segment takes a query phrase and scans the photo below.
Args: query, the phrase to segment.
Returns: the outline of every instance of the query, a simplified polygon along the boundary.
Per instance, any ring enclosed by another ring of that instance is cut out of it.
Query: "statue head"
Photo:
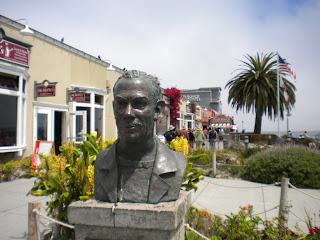
[[[113,105],[114,113],[118,130],[119,139],[128,142],[136,143],[144,141],[153,137],[154,133],[154,122],[158,119],[162,112],[164,107],[164,102],[160,100],[161,95],[161,91],[158,80],[152,76],[140,71],[133,70],[131,71],[126,71],[116,82],[113,89],[114,98]]]

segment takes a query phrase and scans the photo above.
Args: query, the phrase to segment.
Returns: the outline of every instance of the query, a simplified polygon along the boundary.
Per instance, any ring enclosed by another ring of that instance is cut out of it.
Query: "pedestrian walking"
[[[210,127],[209,132],[209,138],[210,148],[214,150],[216,147],[216,143],[218,135],[215,129],[216,128],[212,128],[212,130]]]
[[[205,137],[202,129],[201,128],[197,128],[195,133],[195,137],[196,147],[198,149],[202,147],[202,145],[204,142]]]
[[[171,125],[170,126],[168,131],[164,133],[164,137],[165,137],[167,143],[170,143],[176,136],[176,134],[175,127]]]
[[[193,130],[189,129],[188,134],[188,141],[190,148],[192,148],[193,150],[195,140],[195,136],[194,135]]]

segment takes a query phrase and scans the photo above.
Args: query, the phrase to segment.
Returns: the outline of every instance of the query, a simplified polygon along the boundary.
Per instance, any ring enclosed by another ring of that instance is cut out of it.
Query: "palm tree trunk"
[[[257,110],[256,112],[255,121],[254,133],[259,134],[261,133],[261,129],[262,121],[263,112],[261,110]]]

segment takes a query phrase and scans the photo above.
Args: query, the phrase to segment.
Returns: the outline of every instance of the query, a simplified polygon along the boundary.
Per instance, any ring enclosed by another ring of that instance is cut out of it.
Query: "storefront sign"
[[[35,98],[40,97],[50,97],[55,96],[56,92],[56,86],[57,82],[51,82],[47,80],[45,80],[41,83],[39,83],[35,82]]]
[[[29,64],[29,52],[28,48],[8,41],[3,39],[1,40],[0,41],[0,59],[11,62],[26,66],[30,65]]]
[[[182,98],[183,98],[184,101],[198,102],[201,101],[200,95],[196,94],[198,95],[191,95],[183,94]]]
[[[55,96],[55,85],[52,85],[48,86],[37,86],[37,97],[44,97]]]
[[[85,102],[86,93],[84,92],[78,92],[74,91],[76,92],[69,92],[69,101],[78,102]]]

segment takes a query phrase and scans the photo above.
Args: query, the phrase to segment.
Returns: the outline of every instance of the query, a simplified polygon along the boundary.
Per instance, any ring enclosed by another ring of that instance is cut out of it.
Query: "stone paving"
[[[21,239],[26,239],[27,230],[28,202],[35,201],[40,201],[42,207],[44,209],[47,197],[42,197],[26,196],[27,192],[29,191],[32,186],[34,179],[19,179],[14,181],[0,183],[0,235],[0,240]]]
[[[228,215],[239,212],[240,206],[244,206],[250,204],[254,206],[253,214],[257,214],[264,219],[266,218],[269,220],[278,215],[279,208],[272,209],[280,203],[280,186],[266,186],[261,188],[262,184],[242,180],[220,179],[204,177],[205,179],[199,183],[197,192],[192,195],[192,199],[193,205],[201,209],[205,209],[214,214],[222,216]],[[289,188],[288,197],[290,206],[291,205],[289,217],[289,227],[294,230],[298,227],[303,231],[307,233],[307,228],[305,223],[306,215],[305,211],[309,212],[314,218],[313,214],[317,215],[315,219],[315,224],[320,225],[320,197],[320,190],[300,189],[318,198],[316,199],[310,197],[292,188]],[[264,209],[268,211],[265,215],[264,213]]]
[[[280,187],[274,186],[269,186],[261,188],[261,184],[240,180],[218,179],[210,178],[206,178],[199,183],[199,189],[192,197],[193,204],[202,209],[206,209],[212,213],[223,216],[227,214],[238,212],[240,206],[251,204],[254,206],[254,213],[263,213],[258,215],[265,219],[264,208],[262,190],[263,189],[266,210],[271,209],[279,204],[280,196]],[[0,183],[0,240],[21,239],[26,239],[28,206],[28,202],[36,200],[41,202],[42,212],[44,211],[45,205],[47,198],[43,197],[25,196],[32,186],[34,179],[20,179],[10,182]],[[289,218],[289,226],[294,229],[297,224],[302,230],[306,231],[306,224],[302,221],[306,218],[305,209],[312,214],[317,214],[316,223],[319,227],[320,223],[319,219],[320,207],[320,201],[312,198],[291,188],[289,190],[289,199],[292,206]],[[320,199],[320,190],[302,189],[306,192]],[[277,216],[278,212],[277,208],[266,213],[267,219]]]

